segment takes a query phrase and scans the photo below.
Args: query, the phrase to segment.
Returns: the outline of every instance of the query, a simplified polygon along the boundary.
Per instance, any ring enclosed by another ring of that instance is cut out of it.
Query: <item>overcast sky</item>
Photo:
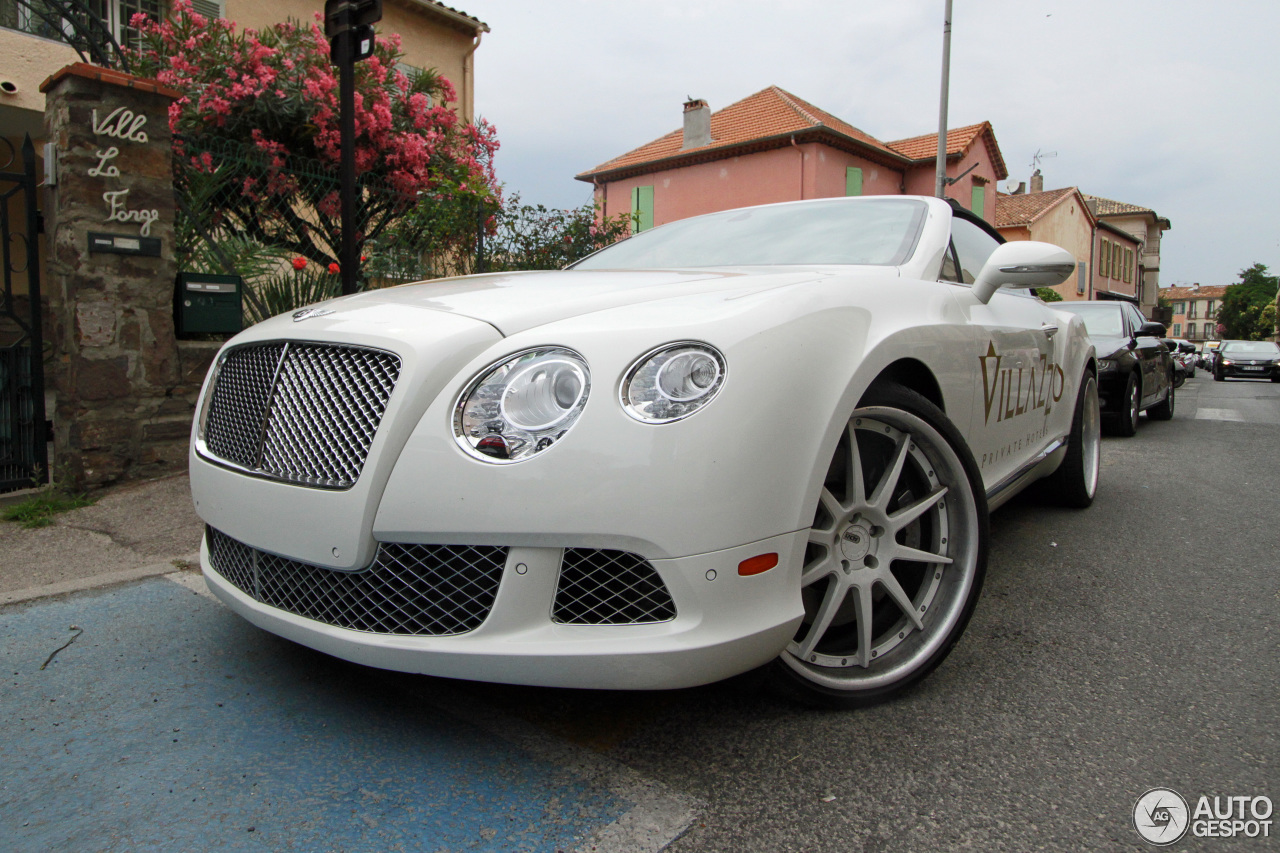
[[[1046,190],[1075,185],[1085,192],[1151,208],[1173,222],[1162,248],[1161,284],[1226,284],[1255,261],[1280,271],[1280,231],[1276,214],[1280,145],[1280,3],[1249,0],[954,0],[949,126],[991,121],[1011,175],[1000,190],[1029,179],[1035,152],[1057,152],[1041,161]],[[682,102],[689,96],[708,100],[713,112],[773,84],[886,141],[937,131],[944,0],[447,0],[490,26],[476,57],[476,112],[496,125],[502,145],[496,163],[500,181],[531,203],[570,208],[590,201],[590,187],[572,176],[680,127]]]

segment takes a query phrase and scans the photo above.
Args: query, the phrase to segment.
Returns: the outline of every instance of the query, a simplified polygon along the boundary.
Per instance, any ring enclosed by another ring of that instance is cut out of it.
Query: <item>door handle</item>
[[[1046,324],[1041,325],[1040,330],[1045,333],[1047,338],[1052,338],[1058,331],[1058,325]]]

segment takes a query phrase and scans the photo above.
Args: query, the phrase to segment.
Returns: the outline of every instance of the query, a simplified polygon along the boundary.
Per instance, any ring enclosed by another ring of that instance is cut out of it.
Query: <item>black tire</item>
[[[941,410],[919,394],[892,383],[872,387],[852,415],[831,460],[821,462],[827,472],[815,512],[801,580],[806,616],[786,650],[765,669],[771,688],[807,705],[857,709],[883,702],[918,683],[942,662],[962,635],[980,596],[987,560],[988,518],[984,488],[976,463],[962,436]],[[937,561],[912,559],[917,555],[939,557]]]
[[[1060,505],[1072,508],[1085,508],[1091,505],[1096,494],[1100,464],[1100,418],[1098,406],[1097,383],[1092,373],[1086,372],[1083,377],[1075,408],[1065,456],[1059,468],[1043,482],[1043,491]]]
[[[1167,421],[1173,419],[1175,408],[1175,388],[1171,383],[1168,389],[1166,398],[1158,404],[1152,406],[1147,410],[1149,419],[1160,421]]]
[[[1141,401],[1141,387],[1137,373],[1130,373],[1127,378],[1123,398],[1125,408],[1114,415],[1112,423],[1114,433],[1123,437],[1131,437],[1137,432]]]
[[[1219,382],[1224,381],[1224,377],[1222,375],[1219,371],[1215,370],[1213,373],[1213,380]]]
[[[1280,383],[1280,376],[1273,376],[1269,378],[1272,383]]]

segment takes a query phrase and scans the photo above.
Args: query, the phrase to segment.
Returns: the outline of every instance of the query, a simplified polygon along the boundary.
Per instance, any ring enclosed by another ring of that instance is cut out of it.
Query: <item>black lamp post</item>
[[[358,288],[358,256],[356,242],[355,136],[354,97],[354,63],[372,56],[375,42],[373,25],[382,18],[382,0],[325,0],[325,33],[330,40],[331,62],[339,67],[340,83],[340,199],[342,236],[339,259],[343,295],[355,293]]]

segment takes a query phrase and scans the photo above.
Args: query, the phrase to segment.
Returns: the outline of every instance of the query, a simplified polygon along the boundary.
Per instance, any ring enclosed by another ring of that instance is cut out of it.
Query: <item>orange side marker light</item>
[[[777,553],[767,553],[750,558],[741,562],[738,567],[738,575],[743,576],[757,575],[778,566],[779,558]]]

